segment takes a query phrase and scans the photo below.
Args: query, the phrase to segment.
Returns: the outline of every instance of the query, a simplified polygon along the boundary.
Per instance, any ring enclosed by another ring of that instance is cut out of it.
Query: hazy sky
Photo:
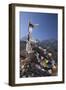
[[[56,14],[51,13],[53,14],[50,13],[38,13],[32,12],[34,13],[30,12],[20,12],[20,39],[21,39],[27,35],[28,33],[28,22],[30,18],[30,21],[34,24],[39,24],[39,26],[33,29],[32,36],[34,39],[43,40],[53,39],[57,39],[58,35],[57,37],[58,33],[58,25],[57,27],[58,23],[58,15]]]

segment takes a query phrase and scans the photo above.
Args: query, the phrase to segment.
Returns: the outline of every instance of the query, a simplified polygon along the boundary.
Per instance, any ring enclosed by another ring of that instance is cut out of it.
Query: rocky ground
[[[45,46],[45,48],[40,45],[36,44],[38,45],[34,45],[32,46],[33,52],[29,54],[27,54],[27,53],[24,47],[25,47],[24,41],[22,44],[21,42],[20,56],[20,75],[21,79],[23,77],[36,77],[51,76],[56,76],[57,74],[57,51],[56,47],[53,49],[52,47],[52,51],[49,47],[49,51]],[[53,51],[54,49],[56,51]]]

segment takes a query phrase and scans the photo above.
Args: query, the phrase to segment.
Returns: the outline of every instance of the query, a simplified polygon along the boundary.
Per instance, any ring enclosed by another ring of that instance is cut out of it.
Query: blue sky
[[[39,24],[39,26],[35,28],[34,29],[32,33],[32,37],[35,39],[42,40],[54,39],[57,40],[58,35],[57,37],[58,33],[58,25],[57,27],[58,23],[58,15],[57,14],[49,13],[42,13],[28,12],[20,12],[20,39],[21,39],[27,35],[28,33],[28,24],[29,18],[31,22],[35,24]]]

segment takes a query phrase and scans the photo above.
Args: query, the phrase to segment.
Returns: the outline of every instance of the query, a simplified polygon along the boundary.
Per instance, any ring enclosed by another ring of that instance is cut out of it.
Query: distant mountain
[[[24,36],[20,41],[27,41],[28,36]],[[39,42],[40,42],[40,40],[33,38],[32,37],[32,41]]]
[[[37,44],[36,42],[37,45],[42,47],[43,48],[52,49],[56,51],[57,51],[58,43],[58,41],[56,40],[51,39],[53,40],[47,40],[39,41],[38,39],[36,40]],[[20,46],[21,48],[26,47],[26,39],[27,41],[26,37],[24,38],[20,41]]]
[[[26,41],[28,37],[29,36],[26,36],[22,37],[20,41]]]
[[[51,40],[44,40],[39,43],[39,45],[43,46],[41,47],[50,48],[57,48],[58,41],[53,39],[49,39]]]

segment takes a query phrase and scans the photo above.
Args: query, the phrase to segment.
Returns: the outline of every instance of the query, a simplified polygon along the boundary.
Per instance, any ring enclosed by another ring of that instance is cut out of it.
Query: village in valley
[[[27,39],[20,41],[20,78],[29,77],[37,77],[52,76],[56,76],[58,71],[58,70],[57,66],[58,68],[57,53],[57,41],[55,40],[50,40],[50,41],[48,40],[41,42],[40,41],[35,39],[34,41],[32,35],[32,30],[36,28],[34,27],[39,27],[39,24],[31,24],[33,23],[29,21],[28,30],[28,32]]]

